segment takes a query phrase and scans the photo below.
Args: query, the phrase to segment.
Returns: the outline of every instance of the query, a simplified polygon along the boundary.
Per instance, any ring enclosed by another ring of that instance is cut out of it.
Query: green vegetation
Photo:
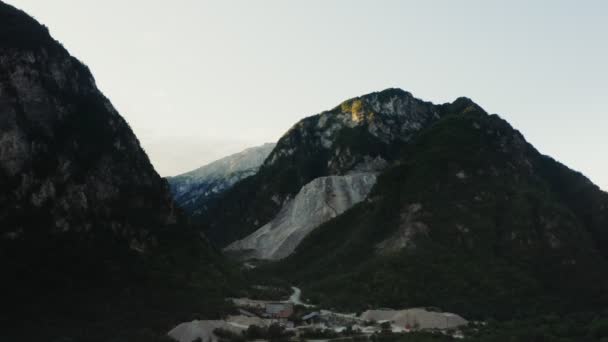
[[[289,341],[295,334],[286,330],[285,328],[276,323],[266,327],[261,327],[253,324],[240,334],[220,328],[214,330],[214,334],[218,337],[221,342],[240,342],[258,340],[265,340],[275,342],[280,342]]]
[[[585,312],[583,313],[573,313],[565,315],[549,314],[530,318],[523,320],[491,321],[484,325],[473,325],[463,331],[467,337],[463,341],[482,342],[507,341],[512,342],[544,341],[575,342],[605,341],[607,337],[605,328],[606,326],[606,314]]]
[[[278,301],[287,300],[290,296],[292,292],[291,288],[288,286],[266,286],[256,285],[242,290],[243,292],[238,297],[244,297],[256,300],[269,300]]]
[[[274,163],[263,165],[257,174],[239,182],[214,202],[203,205],[196,203],[188,207],[188,211],[201,210],[194,218],[207,226],[206,232],[212,242],[219,247],[223,247],[250,234],[266,222],[270,221],[279,212],[283,200],[296,194],[306,184],[318,177],[345,173],[367,157],[380,157],[388,161],[395,160],[406,143],[397,137],[383,140],[369,132],[373,122],[366,122],[353,128],[341,124],[335,116],[345,111],[362,111],[371,118],[378,114],[367,108],[362,97],[347,101],[330,111],[322,113],[326,118],[325,127],[336,125],[341,128],[332,133],[334,142],[330,148],[323,147],[318,138],[320,115],[311,116],[300,121],[282,137],[269,157]],[[369,94],[383,98],[406,93],[400,90],[391,89],[380,93]],[[460,108],[456,106],[449,107],[435,106],[436,112],[449,113]],[[399,128],[400,123],[391,121],[391,126]],[[436,119],[433,115],[428,121]]]
[[[434,306],[460,314],[469,319],[507,319],[539,316],[550,313],[597,311],[607,304],[606,245],[601,243],[607,223],[605,194],[588,184],[587,180],[537,152],[508,124],[496,116],[487,115],[464,99],[456,103],[465,114],[447,116],[421,134],[403,150],[400,164],[383,173],[368,200],[320,227],[307,237],[292,256],[274,265],[263,267],[268,274],[281,274],[302,287],[305,295],[322,306],[350,311],[374,307],[407,307]],[[381,254],[378,245],[407,232],[411,233],[404,249],[392,251],[386,246]],[[565,200],[571,194],[584,199],[586,206],[574,205],[574,199]]]
[[[227,263],[204,241],[192,234],[181,234],[176,231],[160,237],[164,243],[148,254],[141,256],[126,254],[100,257],[101,249],[112,248],[117,253],[121,248],[96,239],[100,251],[85,253],[78,248],[65,250],[65,255],[55,255],[47,261],[38,259],[41,255],[31,259],[20,259],[23,266],[32,269],[45,269],[44,273],[29,273],[10,271],[7,274],[18,274],[20,278],[4,279],[3,290],[11,296],[3,296],[3,305],[0,311],[1,337],[17,341],[26,336],[30,340],[51,340],[62,338],[85,342],[120,341],[162,341],[167,332],[179,323],[199,319],[219,318],[232,311],[231,305],[223,299],[235,294],[244,282],[236,267]],[[41,268],[39,264],[44,262],[47,268]],[[74,279],[73,274],[81,275]]]
[[[232,331],[220,328],[216,328],[213,332],[218,338],[219,342],[243,342],[247,340],[244,335],[245,334],[239,334]]]
[[[412,333],[396,334],[388,332],[384,332],[372,335],[369,340],[373,342],[434,342],[453,341],[457,340],[449,336],[446,336],[440,333],[418,332]]]
[[[308,330],[304,330],[300,333],[300,337],[307,340],[312,339],[317,340],[334,339],[340,337],[340,334],[330,329],[310,329]]]
[[[0,289],[0,341],[167,341],[166,333],[177,324],[197,318],[219,318],[233,309],[223,298],[239,293],[245,281],[236,267],[225,260],[179,212],[174,212],[165,181],[158,176],[128,125],[109,105],[107,99],[97,90],[87,67],[80,63],[51,38],[47,29],[23,12],[0,2],[0,51],[4,68],[0,72],[2,87],[1,101],[7,106],[5,113],[17,113],[14,120],[7,114],[1,133],[8,132],[14,124],[23,136],[23,144],[33,147],[22,155],[23,166],[16,175],[0,170],[0,267],[3,274]],[[33,105],[20,95],[10,76],[12,68],[24,68],[23,74],[32,84],[40,105]],[[48,197],[36,204],[32,198],[46,184],[53,188]],[[15,231],[15,240],[6,239],[4,234]],[[63,77],[70,82],[57,81]]]

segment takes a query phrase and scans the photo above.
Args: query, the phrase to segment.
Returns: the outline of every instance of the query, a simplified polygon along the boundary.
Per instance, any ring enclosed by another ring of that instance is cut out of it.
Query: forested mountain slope
[[[608,195],[583,176],[535,150],[520,133],[496,115],[489,115],[471,102],[460,114],[446,115],[423,131],[403,151],[397,164],[384,172],[366,200],[340,216],[317,228],[297,248],[295,253],[277,264],[268,265],[267,271],[274,275],[281,275],[302,286],[312,299],[327,306],[352,310],[370,307],[396,307],[435,306],[473,318],[491,317],[508,318],[537,313],[600,310],[608,301],[606,269],[608,216]]]
[[[197,314],[215,316],[223,310],[223,297],[230,289],[229,278],[236,275],[219,254],[174,206],[167,183],[159,177],[129,126],[98,89],[88,68],[73,57],[51,36],[46,28],[23,12],[0,1],[0,265],[2,269],[0,323],[0,340],[53,340],[61,337],[83,341],[105,341],[111,337],[150,341],[164,334],[176,323]]]
[[[460,99],[451,104],[437,105],[417,99],[409,93],[400,89],[389,89],[348,100],[331,110],[304,119],[294,125],[279,141],[256,175],[239,182],[206,210],[202,210],[195,218],[206,224],[208,237],[220,248],[245,237],[273,219],[286,204],[296,196],[303,186],[320,177],[365,172],[375,173],[383,169],[395,159],[401,149],[420,131],[447,114],[457,112],[468,100]]]

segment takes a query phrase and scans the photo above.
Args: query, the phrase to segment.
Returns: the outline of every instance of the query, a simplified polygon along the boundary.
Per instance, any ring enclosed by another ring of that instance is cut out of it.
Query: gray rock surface
[[[139,252],[153,242],[150,231],[159,226],[174,223],[176,218],[166,182],[159,177],[127,123],[98,89],[88,69],[48,36],[48,45],[26,48],[0,47],[0,239],[4,236],[13,239],[29,235],[33,231],[60,234],[69,232],[90,233],[98,229],[110,231],[127,239]],[[123,219],[125,212],[136,213],[147,210],[147,222]]]
[[[191,322],[182,323],[171,330],[168,334],[168,336],[179,342],[192,342],[199,338],[203,341],[208,342],[216,342],[220,339],[212,332],[216,329],[219,328],[231,331],[235,333],[240,334],[244,329],[224,321],[216,320],[196,320]]]
[[[399,149],[406,144],[417,134],[441,118],[452,104],[437,105],[415,98],[411,93],[398,89],[387,89],[380,92],[368,94],[345,101],[332,109],[300,120],[283,135],[258,172],[249,182],[240,182],[214,205],[199,209],[196,217],[206,222],[208,238],[219,246],[224,247],[251,234],[265,222],[273,221],[287,200],[294,198],[303,186],[320,177],[344,175],[363,172],[378,172],[393,164],[400,154]]]
[[[324,222],[341,214],[363,200],[369,193],[376,181],[376,173],[360,173],[342,176],[331,176],[318,178],[304,186],[294,198],[286,202],[276,217],[250,235],[241,240],[234,242],[225,248],[225,252],[233,253],[238,252],[242,258],[270,259],[275,260],[284,258],[291,254],[302,240],[312,231]]]
[[[186,173],[171,177],[167,177],[172,193],[177,204],[183,207],[187,207],[197,202],[199,206],[204,205],[206,199],[209,199],[227,190],[237,182],[256,173],[264,161],[276,145],[273,143],[265,143],[267,144],[246,149],[238,153],[223,158]]]
[[[300,152],[302,138],[312,142],[315,146],[335,152],[328,164],[333,174],[338,174],[352,169],[361,159],[361,155],[349,155],[349,151],[336,147],[336,143],[340,136],[339,132],[349,129],[363,129],[383,143],[388,144],[398,141],[404,142],[409,141],[414,134],[439,119],[441,115],[438,107],[429,102],[418,99],[408,92],[398,89],[388,89],[381,92],[369,94],[346,101],[336,108],[302,120],[292,127],[281,139],[277,147],[265,163],[271,165],[284,158]]]

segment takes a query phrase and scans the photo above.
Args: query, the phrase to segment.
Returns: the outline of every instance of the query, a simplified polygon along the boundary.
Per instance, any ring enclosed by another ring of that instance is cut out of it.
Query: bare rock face
[[[341,214],[363,200],[368,195],[376,181],[376,175],[372,173],[361,173],[342,176],[333,176],[317,178],[303,187],[293,199],[286,202],[277,216],[252,234],[241,240],[234,242],[224,249],[226,252],[233,253],[238,252],[243,258],[270,259],[276,260],[284,258],[291,254],[302,240],[312,231],[323,223]]]
[[[189,172],[172,177],[167,178],[174,198],[177,205],[183,208],[187,211],[194,205],[202,206],[231,187],[240,180],[255,175],[276,144],[272,143],[266,143],[266,144],[246,149],[240,152],[223,158]]]
[[[302,147],[302,138],[317,148],[332,151],[328,164],[332,174],[342,173],[352,168],[361,161],[358,154],[344,149],[341,133],[344,129],[365,131],[380,142],[384,144],[409,141],[413,135],[441,117],[440,107],[416,98],[408,92],[398,89],[388,89],[381,92],[373,93],[345,101],[339,106],[331,110],[303,120],[292,127],[283,137],[265,164],[271,165],[278,162],[283,158],[302,152],[298,151]]]
[[[400,149],[411,141],[414,136],[460,106],[473,104],[463,98],[451,104],[437,105],[416,98],[410,93],[400,89],[387,89],[383,91],[364,95],[346,101],[332,109],[301,120],[283,135],[258,172],[246,182],[240,182],[222,196],[214,206],[194,208],[195,218],[206,222],[208,237],[218,246],[223,247],[250,234],[258,228],[260,223],[269,222],[277,215],[285,201],[295,196],[304,185],[320,177],[345,175],[360,172],[379,172],[398,158]]]
[[[176,217],[166,182],[159,177],[129,126],[98,89],[88,68],[73,57],[57,42],[52,39],[46,29],[24,13],[0,2],[0,122],[0,243],[25,242],[69,235],[78,239],[94,241],[100,234],[118,241],[140,252],[155,244],[154,232],[176,222]]]

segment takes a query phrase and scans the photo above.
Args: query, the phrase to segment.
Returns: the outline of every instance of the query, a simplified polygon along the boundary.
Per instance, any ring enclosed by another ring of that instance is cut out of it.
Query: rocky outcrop
[[[349,146],[352,141],[344,141],[345,137],[341,133],[351,130],[360,130],[369,134],[383,144],[390,144],[397,141],[409,141],[415,133],[441,117],[441,111],[439,107],[416,98],[411,93],[398,89],[388,89],[381,92],[373,93],[345,101],[339,106],[331,110],[303,120],[292,127],[281,139],[266,163],[270,165],[279,162],[283,158],[296,154],[303,147],[301,139],[306,139],[308,144],[318,148],[332,151],[329,157],[328,164],[331,174],[337,174],[342,173],[354,167],[364,155],[349,153],[354,146]]]
[[[302,240],[311,232],[321,224],[341,214],[363,200],[368,195],[376,181],[376,175],[372,173],[360,173],[351,175],[322,177],[314,180],[302,188],[295,198],[286,202],[277,216],[272,220],[245,238],[229,245],[224,251],[230,253],[236,253],[243,258],[270,259],[281,259],[291,254]]]
[[[240,180],[256,174],[263,162],[271,152],[275,145],[274,143],[267,143],[260,146],[249,148],[243,151],[223,158],[189,172],[173,177],[167,177],[174,198],[177,205],[189,211],[190,208],[201,207],[205,205],[207,201],[212,199],[227,190]]]
[[[404,147],[401,159],[381,174],[370,198],[337,219],[329,221],[303,241],[292,255],[272,265],[272,270],[302,287],[305,293],[319,294],[319,305],[353,311],[368,307],[412,306],[439,307],[471,317],[490,316],[510,317],[523,312],[592,311],[605,305],[608,278],[603,270],[607,263],[608,247],[606,239],[608,196],[582,175],[539,153],[520,133],[504,120],[469,105],[460,107],[462,111],[447,115],[422,132]]]
[[[282,208],[283,203],[297,194],[303,186],[317,178],[334,175],[343,175],[355,172],[376,172],[385,168],[399,157],[399,151],[412,140],[414,136],[444,116],[468,106],[476,106],[468,99],[459,99],[450,104],[438,105],[423,101],[400,89],[388,89],[347,100],[335,108],[301,120],[283,135],[256,175],[245,182],[241,182],[225,193],[216,205],[207,207],[199,206],[193,210],[195,216],[205,222],[209,228],[208,235],[213,242],[223,247],[250,234],[258,228],[260,223],[272,220]]]
[[[240,282],[227,279],[230,272],[214,249],[209,248],[205,237],[188,224],[174,207],[167,182],[157,174],[128,124],[99,90],[88,68],[73,57],[49,35],[48,30],[26,14],[0,1],[0,267],[3,275],[0,284],[0,341],[88,341],[93,334],[96,340],[146,341],[155,339],[177,317],[205,310],[207,315],[217,316],[224,306],[222,299],[224,290]],[[188,309],[191,298],[196,298],[197,304]],[[120,317],[121,327],[117,329],[115,318]]]
[[[57,42],[51,38],[46,28],[19,10],[0,2],[0,115],[0,253],[4,262],[20,262],[39,253],[46,253],[41,258],[69,253],[85,257],[90,253],[119,254],[123,247],[137,253],[142,253],[158,243],[157,233],[178,222],[166,181],[159,177],[129,126],[98,88],[88,68],[72,56]],[[23,257],[16,257],[13,253],[24,253]],[[64,249],[62,240],[71,247]],[[103,248],[106,243],[113,248]]]
[[[141,243],[145,242],[152,223],[162,225],[175,222],[172,204],[165,184],[155,171],[132,131],[110,103],[98,90],[88,69],[64,51],[51,51],[44,48],[29,50],[2,48],[0,52],[0,195],[0,217],[3,234],[28,235],[32,212],[39,212],[37,229],[63,233],[73,231],[89,232],[94,229],[107,229]],[[135,212],[147,210],[154,214],[149,223],[141,225],[126,221],[118,213]]]

